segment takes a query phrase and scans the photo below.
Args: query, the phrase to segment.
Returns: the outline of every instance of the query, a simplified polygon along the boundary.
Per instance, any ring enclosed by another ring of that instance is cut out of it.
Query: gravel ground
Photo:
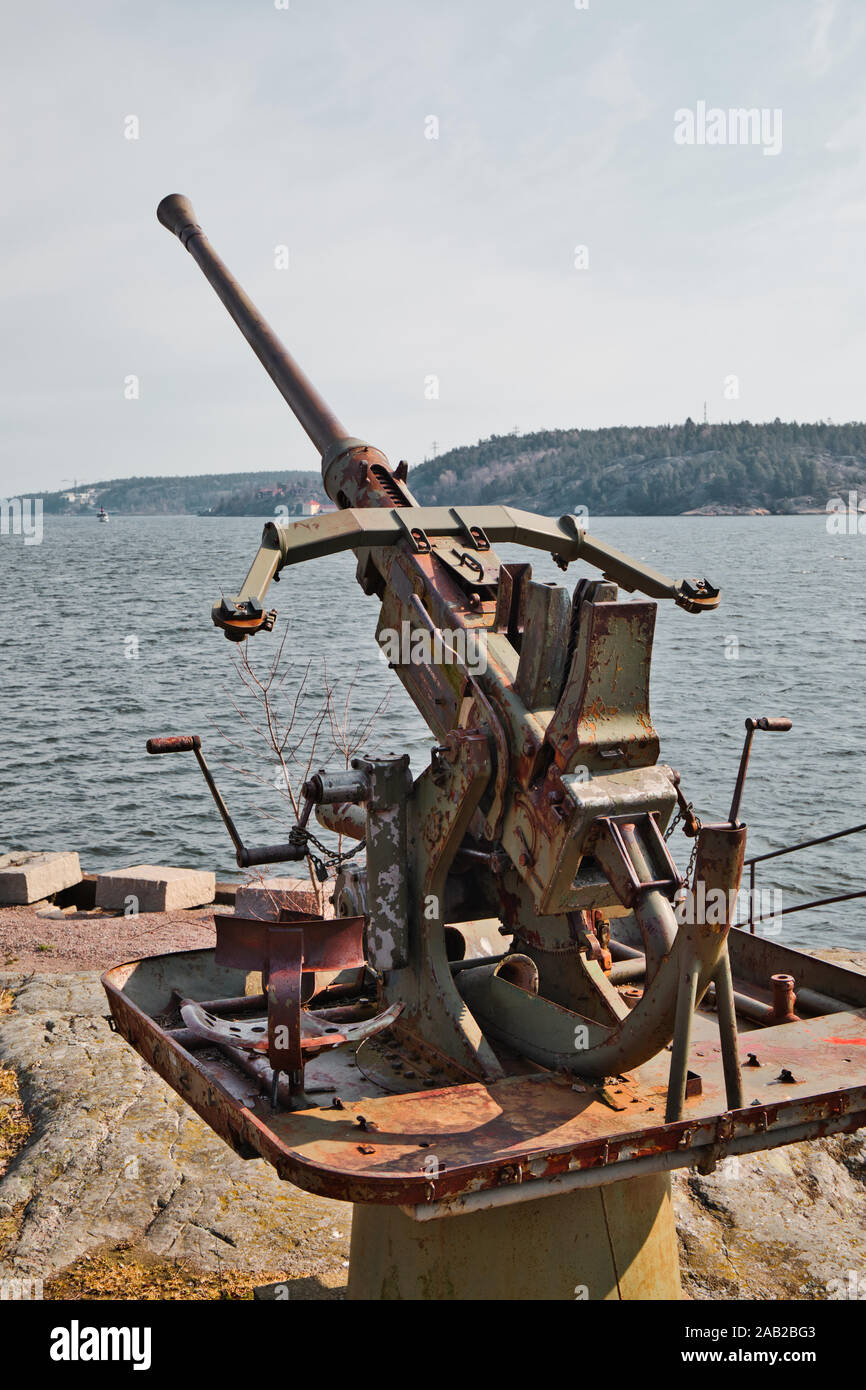
[[[136,917],[86,916],[44,917],[31,907],[0,907],[0,968],[18,973],[36,971],[41,974],[82,970],[104,971],[112,966],[140,957],[176,951],[210,947],[216,943],[212,907],[166,913],[142,914]]]

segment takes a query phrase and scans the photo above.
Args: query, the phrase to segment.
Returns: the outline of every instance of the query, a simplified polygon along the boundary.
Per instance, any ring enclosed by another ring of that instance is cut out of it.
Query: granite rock
[[[17,905],[30,904],[49,898],[54,894],[79,883],[83,877],[77,852],[21,851],[0,855],[0,905]]]

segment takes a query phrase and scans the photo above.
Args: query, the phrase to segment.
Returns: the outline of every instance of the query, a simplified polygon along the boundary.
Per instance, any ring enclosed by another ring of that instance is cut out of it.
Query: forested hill
[[[829,498],[855,490],[866,496],[866,424],[786,424],[777,419],[769,424],[696,424],[692,421],[670,426],[547,431],[524,435],[495,436],[425,461],[410,471],[409,486],[420,503],[502,503],[555,516],[585,506],[591,513],[614,515],[678,514],[699,509],[720,513],[763,510],[782,513],[824,509]]]
[[[550,431],[493,437],[425,461],[410,470],[409,485],[420,503],[503,503],[556,516],[583,507],[596,514],[677,514],[699,509],[723,513],[761,510],[777,513],[823,510],[829,498],[856,491],[866,498],[866,424],[752,424],[702,425],[689,421],[673,426]],[[319,472],[273,471],[180,477],[140,477],[110,480],[44,496],[45,511],[92,516],[101,504],[112,514],[186,514],[273,516],[279,507],[296,516],[307,500],[326,501]]]
[[[320,472],[308,471],[262,471],[256,472],[209,475],[137,477],[109,480],[93,484],[76,484],[74,489],[45,495],[44,510],[69,515],[92,515],[101,504],[110,514],[167,515],[185,514],[274,516],[277,506],[285,506],[290,514],[299,512],[304,502],[309,500],[326,501]]]

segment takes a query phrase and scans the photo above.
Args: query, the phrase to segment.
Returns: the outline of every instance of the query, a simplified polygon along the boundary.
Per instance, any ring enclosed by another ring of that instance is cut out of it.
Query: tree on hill
[[[782,422],[698,425],[690,417],[681,425],[552,431],[548,430],[522,436],[497,436],[451,451],[412,469],[411,488],[421,503],[459,499],[461,503],[510,503],[552,514],[581,504],[598,513],[673,514],[705,506],[791,510],[796,502],[820,508],[841,489],[858,487],[866,493],[866,423],[839,424]]]

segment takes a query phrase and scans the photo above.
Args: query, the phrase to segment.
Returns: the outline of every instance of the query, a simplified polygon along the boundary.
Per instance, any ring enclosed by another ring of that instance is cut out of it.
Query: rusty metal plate
[[[618,1098],[616,1081],[605,1088],[573,1088],[570,1080],[545,1071],[485,1084],[469,1084],[343,1102],[342,1107],[272,1113],[264,1099],[242,1105],[204,1055],[187,1051],[123,992],[131,967],[109,971],[103,979],[118,1030],[223,1138],[242,1153],[262,1155],[287,1179],[305,1189],[347,1201],[413,1205],[581,1170],[598,1170],[599,1181],[615,1180],[616,1165],[688,1166],[720,1152],[750,1151],[835,1132],[850,1132],[866,1124],[866,1010],[852,1011],[740,1035],[742,1054],[754,1053],[760,1065],[745,1068],[747,1105],[727,1113],[719,1046],[703,1037],[693,1046],[688,1067],[702,1078],[702,1094],[687,1099],[682,1121],[663,1123],[668,1055],[662,1054],[631,1075]]]
[[[271,931],[303,930],[303,966],[306,971],[338,971],[345,968],[362,967],[365,963],[363,951],[363,932],[365,919],[361,916],[335,919],[303,918],[284,924],[226,914],[213,914],[217,932],[216,961],[219,965],[247,969],[260,969],[269,957]]]

